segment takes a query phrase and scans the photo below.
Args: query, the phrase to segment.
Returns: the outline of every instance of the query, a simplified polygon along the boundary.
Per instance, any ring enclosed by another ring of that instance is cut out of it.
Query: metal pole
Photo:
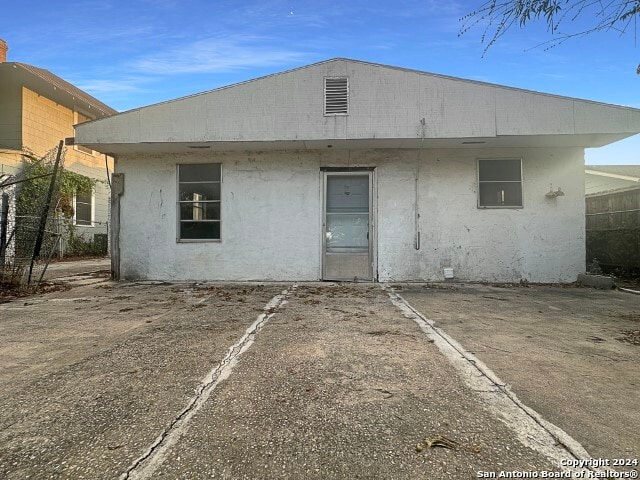
[[[120,280],[120,199],[124,192],[124,173],[112,173],[111,205],[111,220],[110,224],[111,228],[111,278],[114,280]]]
[[[35,289],[37,290],[37,289],[42,281],[47,268],[51,260],[51,258],[59,241],[61,237],[60,235],[56,235],[56,238],[54,246],[51,251],[44,267],[37,282]]]
[[[45,204],[41,215],[32,258],[29,271],[28,284],[30,284],[32,276],[34,263],[39,256],[42,245],[46,223],[54,191],[56,179],[63,148],[64,148],[64,140],[60,140],[59,144],[55,164]]]
[[[47,177],[52,175],[52,173],[48,173],[46,174],[40,175],[28,178],[20,179],[22,180],[17,180],[0,184],[1,189],[2,188],[18,184],[31,181],[37,179]]]
[[[7,241],[8,216],[9,206],[9,197],[7,193],[3,193],[0,211],[0,269],[4,268],[5,262],[5,254],[8,242]]]

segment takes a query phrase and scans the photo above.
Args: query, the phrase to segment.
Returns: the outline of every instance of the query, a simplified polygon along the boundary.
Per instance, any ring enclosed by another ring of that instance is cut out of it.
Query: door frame
[[[327,176],[361,176],[365,174],[369,175],[369,262],[371,278],[370,282],[377,282],[378,277],[377,264],[377,176],[376,167],[321,167],[320,171],[321,183],[320,194],[322,207],[320,221],[321,242],[320,255],[320,279],[323,281],[352,281],[352,278],[338,279],[326,279],[326,272],[325,257],[326,243],[326,208]]]

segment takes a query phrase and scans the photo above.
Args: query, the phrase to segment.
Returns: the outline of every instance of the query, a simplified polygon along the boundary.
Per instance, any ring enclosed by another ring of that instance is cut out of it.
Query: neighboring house
[[[59,141],[74,135],[74,125],[115,114],[115,110],[57,76],[46,70],[22,63],[6,61],[7,45],[0,39],[0,174],[16,174],[20,171],[23,160],[22,153],[29,152],[41,156],[58,145]],[[113,159],[86,147],[78,146],[68,146],[65,155],[65,169],[98,180],[92,192],[77,192],[73,199],[75,214],[72,222],[77,226],[76,233],[82,235],[88,240],[92,240],[96,234],[106,237],[110,191],[107,181],[107,167],[113,171]]]
[[[600,194],[617,190],[640,188],[640,165],[587,165],[585,168],[585,195]]]
[[[76,127],[76,143],[114,155],[119,188],[114,182],[114,229],[115,275],[130,278],[213,280],[440,280],[452,273],[458,279],[477,281],[573,282],[585,268],[584,147],[599,147],[640,132],[640,110],[569,98],[347,59],[335,59],[191,96],[134,110]]]
[[[587,165],[585,169],[586,217],[586,261],[589,266],[597,259],[599,265],[607,272],[613,272],[631,275],[640,275],[640,165]]]
[[[15,241],[9,241],[9,228],[15,226],[15,208],[9,208],[15,204],[16,185],[15,183],[16,177],[10,174],[0,173],[0,280],[2,278],[4,267],[6,263],[6,259],[12,259],[15,255]]]

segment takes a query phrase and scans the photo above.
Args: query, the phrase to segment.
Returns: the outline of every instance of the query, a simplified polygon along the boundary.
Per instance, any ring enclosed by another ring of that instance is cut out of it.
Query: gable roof
[[[338,58],[177,99],[128,111],[112,117],[78,126],[76,142],[104,151],[104,145],[113,152],[130,150],[134,144],[143,149],[171,150],[190,144],[205,144],[211,148],[326,148],[328,140],[337,147],[348,144],[383,148],[387,147],[454,146],[461,148],[467,145],[502,146],[600,146],[640,132],[640,110],[412,70],[354,60]],[[324,77],[349,77],[349,115],[324,116]]]
[[[100,117],[115,115],[117,111],[65,80],[47,70],[27,64],[18,62],[4,62],[0,64],[0,74],[9,72],[13,73],[17,76],[17,80],[23,83],[28,83],[31,89],[48,97],[54,96],[60,103],[65,104],[77,102],[84,104],[86,109],[98,113]]]
[[[585,168],[586,173],[594,175],[609,176],[613,178],[620,177],[627,177],[628,180],[640,182],[640,165],[587,165]]]
[[[587,197],[591,196],[602,195],[640,189],[640,165],[585,165],[585,193]]]

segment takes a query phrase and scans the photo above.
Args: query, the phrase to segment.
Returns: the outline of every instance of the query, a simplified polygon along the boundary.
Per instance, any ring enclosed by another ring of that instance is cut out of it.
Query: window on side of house
[[[178,170],[178,241],[196,241],[221,240],[221,163],[209,163],[207,164],[181,164],[177,166]]]
[[[517,208],[523,206],[522,183],[522,164],[521,159],[478,159],[478,208]]]
[[[90,190],[85,192],[77,192],[74,196],[74,224],[80,226],[93,226],[93,210],[94,212],[93,203],[93,192]]]

